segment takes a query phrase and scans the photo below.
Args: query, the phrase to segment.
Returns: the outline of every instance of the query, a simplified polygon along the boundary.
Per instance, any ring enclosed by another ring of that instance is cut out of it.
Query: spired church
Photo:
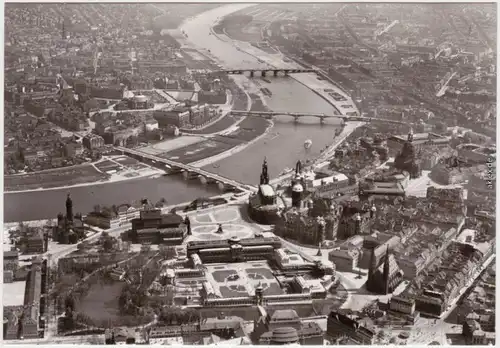
[[[82,216],[80,213],[73,215],[73,201],[68,193],[66,201],[66,215],[59,213],[57,217],[57,224],[54,228],[53,233],[53,240],[61,244],[74,244],[85,237],[85,231]]]
[[[386,254],[382,264],[377,264],[375,254],[375,249],[372,249],[368,274],[368,279],[366,283],[366,289],[371,292],[379,294],[388,294],[392,293],[403,280],[404,273],[399,267],[393,254],[389,253],[389,249],[387,246]]]
[[[415,179],[421,176],[422,172],[421,167],[421,161],[419,157],[420,151],[413,143],[413,129],[410,129],[407,140],[400,151],[395,158],[394,165],[395,168],[409,173],[411,179]]]
[[[250,218],[258,223],[267,225],[274,224],[279,220],[279,213],[282,208],[280,202],[273,187],[268,183],[270,182],[267,161],[265,158],[264,160],[260,177],[260,182],[257,193],[251,196],[250,195],[248,210]]]

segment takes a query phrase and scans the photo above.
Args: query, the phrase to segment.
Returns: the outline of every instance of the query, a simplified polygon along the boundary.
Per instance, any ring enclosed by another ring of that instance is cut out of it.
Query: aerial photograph
[[[150,345],[495,345],[496,238],[497,30],[497,4],[492,2],[390,3],[279,3],[41,2],[4,4],[4,73],[3,334],[2,345],[74,345],[135,344]]]

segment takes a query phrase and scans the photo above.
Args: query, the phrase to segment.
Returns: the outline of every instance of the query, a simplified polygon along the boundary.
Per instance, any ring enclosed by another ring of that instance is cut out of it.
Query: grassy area
[[[197,130],[190,130],[185,133],[194,134],[210,134],[219,132],[224,130],[228,128],[234,124],[237,120],[237,118],[229,114],[228,114],[223,117],[211,125],[205,128]]]
[[[92,284],[87,294],[79,301],[77,306],[78,311],[86,315],[96,322],[99,322],[109,320],[114,321],[120,317],[118,299],[125,284],[124,282],[103,283],[98,281]]]
[[[234,144],[229,144],[216,141],[212,140],[209,140],[194,144],[182,148],[171,151],[161,156],[167,158],[183,163],[189,163],[194,162],[210,157],[217,155],[234,147]]]
[[[114,162],[109,160],[105,160],[101,162],[96,164],[95,166],[100,170],[104,172],[110,171],[113,170],[117,170],[117,171],[121,169],[121,166]]]
[[[108,175],[98,172],[91,164],[84,164],[82,165],[53,169],[40,172],[21,175],[10,175],[4,176],[4,187],[5,191],[33,190],[43,188],[51,188],[74,185],[95,182],[108,179]]]

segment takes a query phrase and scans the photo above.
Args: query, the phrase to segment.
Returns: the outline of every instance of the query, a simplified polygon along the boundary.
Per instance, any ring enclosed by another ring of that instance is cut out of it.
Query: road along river
[[[329,120],[322,127],[317,119],[301,119],[300,124],[294,124],[293,119],[285,116],[278,116],[270,132],[252,145],[237,153],[205,168],[211,171],[242,182],[255,185],[258,181],[263,158],[267,157],[271,177],[277,177],[286,167],[292,167],[297,160],[317,157],[322,149],[332,142],[338,120]],[[163,197],[171,204],[189,201],[199,197],[210,196],[218,192],[216,188],[211,186],[203,187],[196,181],[187,184],[177,177],[159,177],[90,186],[70,188],[76,210],[85,213],[92,210],[95,204],[106,205],[126,203],[145,197],[155,201]],[[203,13],[185,22],[181,27],[191,44],[201,49],[210,50],[211,54],[227,68],[251,68],[269,66],[255,58],[256,53],[274,63],[280,59],[278,55],[269,54],[252,47],[252,56],[242,51],[248,45],[225,38],[226,42],[211,33],[210,29],[218,20],[224,16],[244,8],[247,4],[230,4]],[[269,78],[269,83],[257,78],[251,80],[269,89],[273,96],[264,100],[271,110],[287,112],[303,112],[333,114],[335,108],[303,84],[290,77]],[[64,210],[64,202],[68,189],[37,191],[5,194],[4,220],[8,222],[15,221],[54,218],[59,212]],[[309,138],[313,143],[309,150],[305,150],[304,143]],[[308,79],[316,79],[313,74]]]

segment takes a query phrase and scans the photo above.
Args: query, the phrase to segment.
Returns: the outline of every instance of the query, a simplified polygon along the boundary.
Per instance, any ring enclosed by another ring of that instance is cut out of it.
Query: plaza
[[[207,212],[199,213],[191,217],[192,228],[191,226],[192,235],[187,237],[186,241],[199,241],[220,240],[224,240],[236,237],[241,239],[248,238],[252,238],[259,229],[244,221],[243,221],[238,207],[228,206],[229,207],[220,208]],[[218,233],[219,225],[222,225],[222,233]]]

